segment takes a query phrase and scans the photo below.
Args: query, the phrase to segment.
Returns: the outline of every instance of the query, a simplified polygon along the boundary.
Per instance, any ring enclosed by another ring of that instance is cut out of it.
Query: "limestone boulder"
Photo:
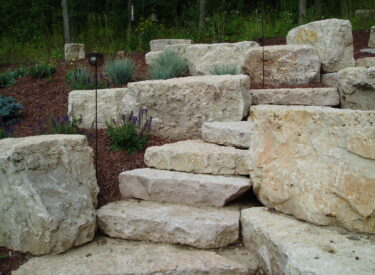
[[[0,140],[0,246],[5,246],[14,250],[37,255],[62,253],[75,246],[79,246],[92,240],[94,236],[96,225],[95,207],[97,202],[96,198],[99,189],[96,183],[95,171],[93,163],[93,150],[89,147],[85,136],[75,135],[49,135],[21,138],[11,138]]]
[[[375,67],[366,68],[364,67],[350,67],[342,70],[338,72],[338,83],[339,91],[341,99],[341,107],[343,108],[365,110],[375,110]]]
[[[321,82],[325,85],[329,87],[333,87],[338,88],[337,73],[328,73],[326,74],[322,74],[321,77]]]
[[[375,48],[369,48],[365,49],[361,49],[360,52],[362,53],[375,55]]]
[[[147,65],[151,65],[155,63],[156,63],[156,61],[160,55],[160,54],[164,52],[162,51],[153,51],[155,52],[150,52],[146,53],[145,57],[145,61]]]
[[[97,213],[98,221],[98,227],[106,234],[112,237],[130,240],[141,240],[177,244],[183,244],[200,248],[217,248],[226,246],[237,241],[239,236],[239,218],[240,213],[238,209],[228,208],[220,208],[206,207],[202,208],[178,204],[171,204],[146,201],[131,201],[119,201],[108,204],[99,209]]]
[[[85,46],[84,44],[74,43],[68,43],[64,45],[64,48],[65,60],[69,61],[71,60],[84,59],[85,57]]]
[[[185,59],[186,59],[186,51],[187,47],[192,46],[189,44],[178,44],[174,45],[167,45],[163,51],[160,51],[150,52],[145,55],[146,64],[151,65],[153,65],[156,61],[160,55],[162,53],[166,51],[174,52],[178,54],[181,57]]]
[[[251,263],[239,263],[231,258],[234,251],[232,249],[231,257],[222,256],[213,251],[207,251],[164,244],[155,244],[147,242],[130,241],[101,237],[92,242],[84,246],[75,249],[61,255],[37,257],[33,258],[11,274],[18,275],[45,275],[68,274],[106,274],[110,275],[119,274],[142,274],[146,275],[159,274],[167,274],[182,275],[186,274],[235,275],[242,275],[251,274],[256,271],[257,261],[249,252],[240,251],[248,257],[241,257]]]
[[[375,67],[375,57],[364,57],[366,58],[361,58],[356,60],[356,66],[359,67],[367,67],[367,68],[371,67]]]
[[[244,72],[250,76],[252,84],[263,84],[263,53],[264,55],[264,84],[277,86],[280,85],[286,85],[307,84],[313,82],[319,82],[320,78],[320,73],[321,63],[318,55],[315,49],[311,46],[297,45],[279,45],[275,46],[257,47],[251,49],[245,59],[243,64]]]
[[[259,44],[253,41],[244,41],[237,43],[229,43],[207,44],[194,44],[186,48],[185,55],[188,62],[191,75],[210,75],[215,66],[232,65],[237,67],[238,71],[242,71],[241,67],[248,54],[251,49],[255,47],[259,47]]]
[[[375,113],[375,111],[367,111],[344,110],[325,107],[315,107],[258,105],[251,108],[250,119],[255,123],[250,150],[250,173],[254,191],[258,198],[264,205],[272,207],[281,212],[292,215],[299,219],[320,225],[338,225],[349,230],[375,234]]]
[[[187,39],[158,39],[154,40],[151,40],[150,43],[150,48],[151,52],[161,51],[165,50],[167,46],[172,45],[187,44],[191,44],[192,42],[191,40]]]
[[[148,114],[154,118],[152,129],[153,133],[160,136],[179,139],[194,138],[200,137],[200,130],[203,123],[207,121],[241,121],[243,117],[246,117],[250,100],[248,92],[250,85],[250,80],[248,76],[243,75],[227,76],[200,76],[179,78],[164,80],[145,81],[129,83],[127,90],[121,104],[120,110],[128,112],[132,110],[137,111],[140,107],[148,109]]]
[[[375,48],[375,26],[372,26],[370,32],[370,34],[368,46],[371,48]]]
[[[82,122],[79,126],[83,128],[89,128],[93,127],[95,120],[95,90],[74,90],[69,93],[68,104],[68,112],[69,116],[74,118],[78,118],[82,115]],[[126,93],[127,88],[115,88],[111,89],[98,89],[98,128],[106,128],[106,122],[111,122],[112,119],[118,119],[121,114],[124,110],[120,109],[122,99]]]
[[[192,173],[197,173],[221,175],[244,175],[248,174],[248,154],[247,150],[236,149],[232,147],[226,147],[204,142],[200,140],[188,140],[165,145],[146,148],[145,157],[145,162],[147,166],[159,169],[170,170]]]
[[[275,211],[262,207],[244,209],[241,213],[241,222],[243,239],[245,246],[253,253],[257,254],[263,271],[267,274],[317,274],[321,275],[328,274],[332,275],[351,274],[373,274],[375,271],[375,238],[364,235],[350,233],[334,228],[327,229],[297,220],[292,217],[280,214]]]
[[[350,20],[330,19],[313,22],[296,27],[289,32],[287,36],[287,44],[310,45],[316,49],[322,63],[322,68],[325,73],[336,72],[344,68],[354,66],[355,62],[353,54],[353,45],[352,28]]]

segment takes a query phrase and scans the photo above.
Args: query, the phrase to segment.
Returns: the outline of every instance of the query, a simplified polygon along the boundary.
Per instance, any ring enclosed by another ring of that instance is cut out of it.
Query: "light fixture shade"
[[[103,64],[104,62],[104,55],[101,53],[95,52],[93,53],[89,53],[88,56],[88,63],[93,66],[99,66]]]

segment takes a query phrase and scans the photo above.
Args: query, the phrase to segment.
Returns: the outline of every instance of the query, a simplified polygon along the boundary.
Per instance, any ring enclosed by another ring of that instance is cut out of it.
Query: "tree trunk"
[[[63,16],[63,21],[64,33],[64,37],[65,43],[71,43],[70,30],[69,16],[68,9],[68,5],[67,0],[63,0],[61,1]]]
[[[202,30],[204,25],[204,21],[206,14],[207,0],[199,0],[199,34]]]
[[[306,13],[306,0],[299,0],[299,11],[298,24],[302,24],[305,23]]]
[[[128,14],[128,24],[127,29],[128,27],[128,33],[132,32],[131,31],[132,25],[132,20],[131,22],[132,18],[131,19],[132,15],[132,0],[128,0],[128,6],[127,4]]]

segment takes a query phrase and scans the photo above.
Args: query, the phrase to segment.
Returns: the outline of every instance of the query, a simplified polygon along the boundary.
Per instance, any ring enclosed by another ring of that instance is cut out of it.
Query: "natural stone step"
[[[147,166],[162,169],[196,173],[230,175],[248,175],[248,151],[237,149],[230,147],[226,147],[204,142],[200,140],[187,140],[161,146],[149,147],[145,153],[145,162]]]
[[[155,40],[151,40],[150,43],[150,50],[153,52],[157,51],[161,51],[165,50],[166,47],[170,45],[189,44],[193,43],[192,42],[191,40],[187,39],[157,39]]]
[[[288,88],[284,89],[263,89],[251,90],[252,98],[253,105],[260,104],[288,105],[299,105],[322,106],[336,106],[340,104],[340,97],[337,88]]]
[[[375,274],[375,237],[372,236],[349,233],[338,229],[321,227],[302,222],[289,216],[283,215],[263,207],[242,210],[241,215],[242,235],[245,246],[259,256],[262,268],[267,274],[328,274],[332,275],[353,274]]]
[[[17,275],[45,275],[68,274],[106,274],[110,275],[121,274],[142,274],[146,275],[157,274],[172,274],[176,275],[191,274],[226,274],[253,274],[257,267],[257,261],[251,253],[242,249],[238,251],[228,250],[219,253],[184,247],[165,244],[155,244],[144,242],[128,241],[103,237],[98,237],[95,241],[76,249],[71,250],[61,255],[38,257],[33,258],[11,274]]]
[[[198,204],[214,206],[222,206],[238,197],[249,189],[251,185],[249,178],[243,177],[231,177],[212,175],[194,174],[146,168],[144,169],[138,169],[121,173],[119,177],[120,186],[120,191],[123,198],[133,198],[163,202],[181,203],[188,204]]]
[[[202,129],[202,137],[204,141],[205,141],[222,145],[238,147],[239,148],[249,148],[251,143],[251,138],[253,123],[245,121],[239,122],[207,122],[203,124]]]
[[[232,208],[196,207],[184,205],[160,203],[156,202],[130,200],[114,202],[104,206],[97,211],[98,225],[103,232],[112,237],[134,240],[146,240],[154,242],[159,242],[179,244],[184,244],[200,248],[216,248],[226,246],[237,241],[239,236],[239,212],[238,208]]]

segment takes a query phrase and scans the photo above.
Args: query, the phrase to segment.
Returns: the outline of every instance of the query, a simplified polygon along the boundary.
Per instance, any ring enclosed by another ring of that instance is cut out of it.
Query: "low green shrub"
[[[234,75],[241,74],[239,67],[235,64],[222,64],[218,65],[218,63],[216,66],[215,64],[210,72],[213,75]]]
[[[8,138],[8,134],[6,130],[2,128],[0,128],[0,140],[6,138]]]
[[[50,77],[56,72],[56,67],[50,65],[46,63],[42,63],[34,65],[30,69],[30,74],[32,78],[39,79]]]
[[[6,126],[16,122],[19,120],[18,116],[19,116],[21,109],[22,111],[23,106],[16,101],[15,98],[11,97],[4,97],[0,95],[0,126]]]
[[[12,126],[10,126],[3,128],[4,127],[0,127],[0,139],[8,138],[10,137],[14,137],[14,133],[13,130],[14,130]]]
[[[8,87],[13,86],[18,78],[21,77],[26,76],[28,73],[26,69],[21,67],[12,71],[8,71],[3,73],[0,73],[0,88]]]
[[[167,79],[181,76],[188,71],[187,63],[184,58],[180,57],[178,53],[171,51],[166,51],[162,53],[158,57],[153,65],[152,64],[149,71],[149,75],[151,79]]]
[[[66,77],[68,84],[69,85],[71,89],[80,90],[88,90],[95,89],[95,77],[94,75],[90,75],[89,71],[85,68],[75,68],[68,72]],[[98,89],[108,88],[110,84],[108,80],[105,80],[100,74],[98,77]]]
[[[106,76],[110,78],[111,82],[116,85],[119,85],[126,84],[133,79],[133,77],[135,70],[135,66],[133,61],[127,58],[107,62],[104,68],[105,74]]]
[[[133,110],[127,117],[124,113],[119,121],[114,120],[113,119],[111,123],[107,123],[107,133],[112,142],[110,149],[111,151],[126,150],[129,154],[133,154],[145,148],[147,144],[148,139],[147,132],[151,129],[152,117],[148,118],[146,109],[140,109],[138,116],[134,116]]]

